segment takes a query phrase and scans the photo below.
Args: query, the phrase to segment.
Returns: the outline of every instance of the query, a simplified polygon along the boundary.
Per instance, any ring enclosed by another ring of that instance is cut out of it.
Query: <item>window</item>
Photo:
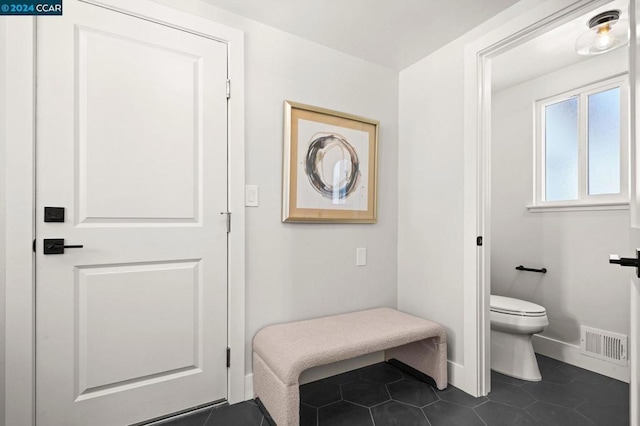
[[[628,205],[628,108],[626,75],[588,86],[536,102],[536,158],[535,205],[531,208],[586,207],[596,206],[618,208]]]

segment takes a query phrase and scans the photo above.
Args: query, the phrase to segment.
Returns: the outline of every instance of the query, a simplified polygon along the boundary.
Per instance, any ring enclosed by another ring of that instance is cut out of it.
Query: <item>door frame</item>
[[[630,164],[630,191],[631,195],[630,210],[631,228],[640,228],[640,210],[637,205],[640,199],[638,180],[640,168],[638,166],[640,162],[637,140],[639,133],[640,120],[638,114],[640,97],[638,91],[640,82],[637,75],[638,69],[638,34],[637,30],[638,20],[638,0],[629,0],[630,28],[630,47],[629,58],[630,64],[629,71],[630,103],[629,107],[630,119],[630,148],[629,152]],[[640,376],[639,372],[640,364],[640,289],[638,280],[633,277],[630,281],[630,340],[629,344],[630,378],[630,424],[637,424],[640,420],[640,403],[638,399],[640,395]]]
[[[5,43],[1,46],[8,64],[5,81],[0,82],[6,98],[5,159],[4,172],[6,177],[5,230],[5,298],[6,302],[5,333],[5,417],[0,419],[0,425],[35,425],[35,257],[32,251],[32,242],[35,237],[35,186],[36,94],[35,90],[36,50],[36,17],[1,17],[0,30],[5,27]],[[244,33],[239,30],[147,0],[78,0],[209,38],[226,44],[228,53],[228,75],[234,89],[228,103],[228,208],[233,217],[233,227],[228,240],[228,325],[227,344],[231,349],[231,366],[228,370],[227,399],[231,404],[245,400],[245,235],[244,190],[245,185],[244,124]]]
[[[533,38],[550,27],[577,16],[587,9],[606,4],[611,0],[549,0],[536,7],[531,7],[519,16],[465,46],[464,59],[464,91],[465,95],[464,128],[464,239],[465,243],[463,273],[464,305],[464,333],[465,337],[464,356],[464,389],[475,396],[488,395],[491,386],[490,353],[490,329],[489,310],[490,306],[491,214],[491,59],[499,54]],[[475,243],[477,235],[483,237],[483,247],[477,247]]]

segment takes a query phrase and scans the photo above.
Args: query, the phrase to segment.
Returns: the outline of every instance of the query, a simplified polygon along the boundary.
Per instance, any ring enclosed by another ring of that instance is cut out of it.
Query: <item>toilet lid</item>
[[[491,295],[490,298],[491,311],[506,314],[524,316],[543,316],[547,314],[545,308],[534,303],[518,299],[495,295]]]

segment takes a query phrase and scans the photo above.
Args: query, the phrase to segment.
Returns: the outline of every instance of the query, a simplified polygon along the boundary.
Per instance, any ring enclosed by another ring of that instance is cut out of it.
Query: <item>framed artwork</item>
[[[378,121],[317,107],[285,101],[285,114],[283,176],[283,203],[282,222],[290,222],[376,223]]]

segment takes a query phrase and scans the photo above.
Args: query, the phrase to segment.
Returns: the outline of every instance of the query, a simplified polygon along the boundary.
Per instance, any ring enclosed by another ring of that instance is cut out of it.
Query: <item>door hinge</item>
[[[231,362],[231,349],[228,347],[227,346],[226,353],[226,364],[227,368],[230,368]]]
[[[36,239],[34,239],[32,245],[32,249],[35,254],[36,252]]]
[[[478,236],[476,242],[477,246],[483,246],[483,238],[482,236]]]
[[[222,212],[219,214],[225,214],[226,216],[226,221],[227,233],[230,233],[231,231],[231,212]]]
[[[229,99],[230,99],[231,95],[231,83],[229,79],[227,79],[226,82],[226,98]]]

